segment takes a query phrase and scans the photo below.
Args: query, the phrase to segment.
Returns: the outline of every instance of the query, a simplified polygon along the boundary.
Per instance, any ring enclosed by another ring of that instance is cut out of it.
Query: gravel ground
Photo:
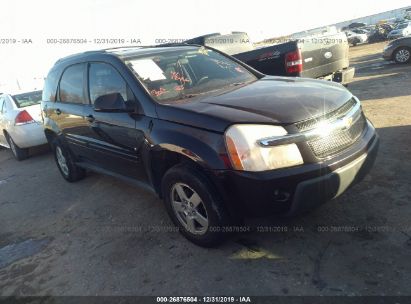
[[[58,172],[51,154],[47,150],[37,149],[31,158],[22,162],[15,161],[8,150],[0,149],[0,295],[251,295],[411,295],[409,284],[411,280],[411,228],[409,224],[411,213],[411,165],[410,158],[411,136],[411,66],[401,66],[385,62],[380,58],[384,43],[353,47],[351,51],[352,64],[358,68],[355,80],[349,87],[363,102],[363,108],[378,130],[381,140],[379,155],[372,171],[362,182],[340,197],[307,215],[291,219],[267,218],[247,221],[253,227],[261,226],[280,227],[284,231],[270,232],[253,232],[237,235],[218,249],[204,249],[191,244],[174,231],[160,200],[148,193],[112,178],[92,173],[83,181],[73,184],[66,183]]]

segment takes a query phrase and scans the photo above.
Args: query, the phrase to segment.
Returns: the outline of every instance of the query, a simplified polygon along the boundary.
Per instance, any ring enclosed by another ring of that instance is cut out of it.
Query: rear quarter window
[[[56,101],[56,97],[58,78],[59,74],[57,70],[54,70],[50,71],[46,78],[44,85],[42,97],[43,102],[44,101],[49,101],[53,102]]]

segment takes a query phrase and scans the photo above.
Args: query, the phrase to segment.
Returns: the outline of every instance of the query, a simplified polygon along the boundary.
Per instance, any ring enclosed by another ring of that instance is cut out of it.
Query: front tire
[[[15,157],[16,160],[20,161],[28,158],[29,154],[29,149],[24,149],[17,146],[17,145],[9,134],[6,134],[6,138],[14,157]]]
[[[69,182],[75,182],[80,180],[85,177],[85,170],[77,166],[74,160],[73,156],[64,143],[60,139],[56,138],[53,143],[53,147],[54,157],[58,168],[64,179],[65,179]]]
[[[396,63],[404,64],[406,63],[410,63],[411,59],[411,49],[406,47],[401,47],[395,51],[393,55],[393,58]]]
[[[202,172],[188,165],[178,165],[168,170],[165,175],[162,182],[162,192],[167,211],[174,224],[178,227],[181,234],[193,243],[203,247],[215,247],[223,242],[228,234],[226,229],[230,222],[229,217],[217,192],[212,186]]]

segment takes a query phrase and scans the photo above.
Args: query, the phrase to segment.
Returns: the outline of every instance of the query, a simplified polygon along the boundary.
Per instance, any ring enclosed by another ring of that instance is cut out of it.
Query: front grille
[[[349,129],[343,130],[339,130],[331,133],[324,137],[319,138],[308,142],[308,144],[314,154],[318,158],[325,158],[336,154],[346,149],[355,143],[360,137],[366,125],[366,120],[362,112],[357,120]]]
[[[300,131],[305,131],[311,129],[316,128],[319,123],[322,122],[332,120],[338,118],[339,118],[345,115],[356,105],[357,101],[353,98],[351,98],[351,99],[339,108],[324,115],[297,123],[296,126]]]

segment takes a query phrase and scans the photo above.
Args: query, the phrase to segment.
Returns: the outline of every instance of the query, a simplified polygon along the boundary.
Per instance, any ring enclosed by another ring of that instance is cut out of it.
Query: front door
[[[126,82],[117,70],[111,64],[99,62],[89,64],[89,93],[91,104],[90,106],[85,107],[85,116],[88,121],[89,125],[87,136],[88,137],[89,161],[110,171],[145,182],[147,182],[147,177],[141,157],[142,149],[145,143],[144,128],[150,122],[145,117],[134,112],[130,112],[130,109],[136,109],[137,101]],[[108,96],[114,96],[112,102],[112,110],[108,109],[95,110],[95,101]]]

